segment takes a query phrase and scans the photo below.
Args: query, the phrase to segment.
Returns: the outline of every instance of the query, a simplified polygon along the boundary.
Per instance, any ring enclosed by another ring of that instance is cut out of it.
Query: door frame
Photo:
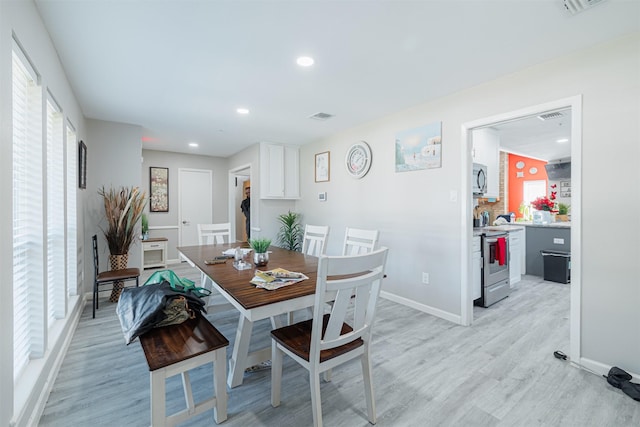
[[[536,105],[513,111],[467,122],[462,124],[462,143],[461,158],[462,193],[466,196],[461,198],[461,213],[463,220],[461,224],[462,245],[461,256],[461,265],[467,267],[462,269],[461,286],[461,323],[467,326],[473,323],[473,305],[471,288],[472,268],[472,254],[471,250],[473,235],[472,207],[473,203],[471,188],[472,146],[472,129],[489,126],[496,123],[515,120],[550,111],[569,108],[572,114],[571,127],[571,157],[572,161],[571,176],[572,187],[571,244],[571,281],[570,304],[570,358],[578,364],[581,356],[581,246],[581,209],[582,203],[581,199],[582,165],[581,155],[582,141],[582,94],[574,96]]]
[[[248,176],[251,183],[251,198],[255,200],[259,200],[258,195],[257,188],[254,189],[255,184],[253,174],[252,163],[248,163],[236,167],[229,170],[228,175],[228,216],[231,227],[231,241],[237,241],[236,230],[237,223],[236,220],[236,210],[242,200],[237,200],[236,193],[236,178],[239,176]],[[250,210],[250,220],[252,229],[254,228],[256,219],[258,217],[257,213],[259,209],[258,203],[251,203]],[[248,169],[248,175],[246,172]]]

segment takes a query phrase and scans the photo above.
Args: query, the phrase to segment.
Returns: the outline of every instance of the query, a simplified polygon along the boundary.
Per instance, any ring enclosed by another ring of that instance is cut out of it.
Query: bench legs
[[[151,427],[166,426],[173,426],[191,417],[213,408],[215,423],[221,423],[227,419],[226,365],[226,347],[224,347],[150,372],[151,394]],[[199,403],[194,403],[188,370],[208,363],[213,363],[213,376],[214,396]],[[166,379],[179,373],[182,377],[185,399],[187,408],[172,415],[166,416]]]

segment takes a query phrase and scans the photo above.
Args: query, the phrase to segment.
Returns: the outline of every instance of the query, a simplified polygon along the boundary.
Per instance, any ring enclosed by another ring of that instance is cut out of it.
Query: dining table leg
[[[253,326],[253,322],[247,319],[244,315],[240,314],[236,337],[231,358],[229,362],[229,371],[227,383],[230,388],[236,387],[242,384],[244,373],[248,363],[248,352]]]

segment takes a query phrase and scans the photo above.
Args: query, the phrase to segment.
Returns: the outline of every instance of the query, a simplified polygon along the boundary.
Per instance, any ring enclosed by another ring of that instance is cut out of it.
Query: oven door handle
[[[498,239],[497,238],[493,239],[486,238],[485,241],[488,243],[497,243]],[[508,239],[505,235],[505,240]]]

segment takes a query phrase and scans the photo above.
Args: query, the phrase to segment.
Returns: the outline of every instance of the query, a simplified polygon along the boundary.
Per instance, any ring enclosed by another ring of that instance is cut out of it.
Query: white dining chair
[[[342,255],[354,255],[366,253],[373,251],[377,247],[379,236],[379,230],[371,230],[351,228],[347,227],[345,231],[345,236]]]
[[[318,257],[326,253],[326,243],[329,231],[329,226],[322,226],[310,225],[306,224],[302,244],[302,253]]]
[[[230,243],[231,235],[231,225],[228,221],[227,223],[197,224],[198,237],[199,245],[212,245]],[[212,304],[214,295],[219,295],[216,291],[208,276],[201,272],[201,286],[207,289],[211,290],[212,294],[207,299],[207,306],[210,311],[223,311],[234,307],[229,303]]]
[[[319,257],[322,255],[326,254],[326,243],[329,232],[329,226],[322,226],[310,225],[306,224],[304,233],[301,252],[307,255]],[[288,312],[288,324],[292,324],[294,319],[294,312]],[[307,311],[308,313],[307,318],[312,317],[312,308],[310,307],[307,309],[301,310],[298,312]]]
[[[230,242],[231,234],[231,225],[228,221],[227,223],[207,224],[197,224],[199,245],[223,244]]]
[[[285,354],[309,371],[313,418],[313,425],[317,427],[322,426],[322,414],[320,390],[320,375],[350,360],[359,358],[361,362],[368,419],[371,424],[376,424],[376,416],[371,365],[370,346],[377,301],[380,292],[388,252],[387,248],[383,247],[375,251],[365,254],[350,256],[321,256],[318,265],[313,319],[276,329],[272,331],[272,367],[271,402],[273,407],[280,406],[283,358]],[[335,300],[330,313],[324,315],[325,301],[330,298]]]

